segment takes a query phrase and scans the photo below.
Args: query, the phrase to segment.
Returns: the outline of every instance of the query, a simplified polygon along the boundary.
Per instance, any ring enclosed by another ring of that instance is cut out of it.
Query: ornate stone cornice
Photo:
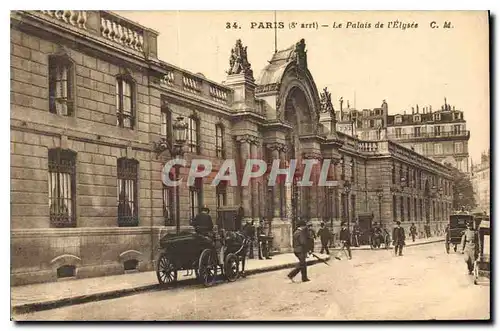
[[[272,151],[285,151],[287,150],[287,146],[283,143],[274,142],[272,143],[268,143],[265,145],[267,149],[271,150]]]
[[[302,157],[305,159],[312,159],[321,160],[323,159],[323,155],[319,152],[311,151],[307,151],[309,152],[304,152],[302,153]]]
[[[245,135],[240,135],[236,136],[236,141],[240,143],[248,143],[258,145],[260,145],[261,141],[261,140],[259,137],[248,134],[243,134]]]
[[[255,92],[256,94],[260,93],[264,93],[269,92],[279,91],[281,84],[279,83],[270,83],[272,84],[258,85],[256,88]]]

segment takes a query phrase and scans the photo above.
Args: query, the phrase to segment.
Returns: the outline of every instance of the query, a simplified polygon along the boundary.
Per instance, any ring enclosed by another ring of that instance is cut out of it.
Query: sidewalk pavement
[[[44,310],[88,302],[109,299],[160,288],[158,282],[155,271],[148,271],[101,277],[79,279],[11,287],[11,306],[14,313],[24,313],[32,311]],[[296,265],[298,261],[293,253],[274,255],[270,260],[247,259],[245,268],[248,275],[290,268]],[[186,277],[186,271],[178,271],[178,281],[180,282],[195,278],[194,274]],[[311,255],[307,260],[308,265],[322,263]],[[314,253],[326,262],[330,259],[329,255]]]
[[[406,247],[416,246],[420,245],[433,243],[440,242],[444,242],[444,237],[441,237],[437,236],[439,237],[435,237],[425,238],[415,239],[415,242],[412,242],[411,237],[409,238],[407,237],[405,241]],[[358,247],[351,246],[351,250],[371,250],[371,249],[370,245],[362,245]],[[381,247],[383,250],[385,246],[383,243]],[[392,245],[392,240],[391,243],[391,248],[395,248]]]
[[[149,271],[110,276],[71,280],[11,287],[11,306],[14,313],[23,313],[40,310],[44,310],[88,302],[114,298],[157,289],[159,288],[155,271]],[[246,259],[246,274],[250,275],[283,269],[292,268],[298,261],[293,253],[274,255],[271,260]],[[407,240],[407,246],[414,246],[444,241],[440,236],[435,238],[418,239],[414,242]],[[178,271],[178,282],[194,279],[194,275],[186,276],[184,271]],[[322,262],[311,256],[307,258],[308,265]],[[351,250],[370,250],[370,246],[365,245],[360,247],[352,247]],[[324,254],[314,253],[327,262],[331,257]],[[333,248],[331,254],[338,249]]]

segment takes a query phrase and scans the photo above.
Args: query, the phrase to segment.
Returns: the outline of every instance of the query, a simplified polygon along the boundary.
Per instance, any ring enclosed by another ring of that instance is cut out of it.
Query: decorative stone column
[[[251,207],[251,214],[253,219],[257,222],[261,215],[260,215],[259,192],[259,187],[258,182],[262,180],[262,178],[252,178],[249,182],[252,202]],[[250,144],[250,159],[260,159],[258,148],[259,140],[255,138],[251,140]]]
[[[251,152],[251,144],[253,140],[251,136],[245,135],[237,137],[237,141],[240,144],[239,149],[240,159],[241,161],[239,166],[240,170],[239,178],[238,178],[240,186],[241,194],[240,193],[241,200],[244,210],[244,217],[245,221],[250,219],[251,215],[251,200],[252,198],[250,182],[248,186],[241,185],[241,180],[244,172],[246,159],[249,159]]]

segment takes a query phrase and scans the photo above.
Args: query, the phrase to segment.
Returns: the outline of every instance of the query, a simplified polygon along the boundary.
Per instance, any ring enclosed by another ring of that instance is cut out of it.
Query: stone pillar
[[[309,160],[315,160],[318,162],[313,165],[311,173],[310,180],[313,184],[310,186],[303,187],[303,189],[308,201],[305,202],[308,213],[309,219],[314,223],[320,223],[321,217],[318,207],[318,201],[320,197],[318,189],[319,170],[321,166],[322,154],[318,151],[310,151],[303,154],[303,158]]]
[[[240,167],[240,176],[239,180],[241,181],[245,167],[245,162],[249,157],[251,153],[250,146],[251,139],[245,136],[237,137],[237,140],[240,144],[240,158],[241,162]],[[241,196],[241,200],[244,210],[244,219],[247,220],[251,217],[251,200],[252,198],[251,193],[250,186],[243,186],[240,181]]]
[[[286,190],[286,181],[284,180],[279,182],[280,199],[280,203],[282,214],[282,218],[286,218],[287,216],[287,206],[288,204]],[[286,146],[282,146],[282,147],[279,152],[279,157],[281,166],[284,167],[286,162]]]
[[[281,217],[280,212],[280,192],[278,186],[279,185],[274,185],[273,188],[273,199],[272,203],[273,207],[273,218],[279,218]],[[279,159],[279,146],[275,144],[271,145],[269,145],[269,148],[271,148],[272,153],[271,156],[272,154],[271,166],[274,161],[275,160]]]
[[[254,178],[252,178],[249,183],[250,187],[249,187],[251,194],[251,201],[252,199],[251,208],[251,215],[254,220],[257,221],[261,215],[260,216],[259,208],[258,193],[259,195],[258,188],[259,188],[258,181],[260,179]],[[250,159],[257,159],[259,158],[258,151],[257,140],[253,140],[252,142],[251,140],[250,151]]]

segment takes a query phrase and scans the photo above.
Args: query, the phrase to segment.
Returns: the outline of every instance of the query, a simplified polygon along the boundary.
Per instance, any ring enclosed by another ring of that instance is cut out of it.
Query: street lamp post
[[[348,235],[349,240],[351,235],[350,226],[349,207],[349,197],[351,189],[351,186],[349,181],[345,181],[344,184],[344,192],[346,196],[346,203],[345,201],[346,209],[347,224],[348,234]]]
[[[383,194],[383,192],[381,188],[377,193],[378,200],[379,204],[379,220],[380,226],[382,226],[381,209],[381,205]]]
[[[159,155],[165,151],[168,150],[172,158],[182,157],[184,153],[183,147],[186,142],[187,138],[187,134],[188,124],[184,120],[183,116],[179,116],[173,124],[173,143],[171,142],[170,137],[162,137],[158,142],[154,142],[154,150],[158,159]],[[179,188],[178,186],[174,186],[175,213],[176,225],[176,231],[178,235],[180,232],[180,209]],[[176,164],[174,167],[174,181],[177,182],[179,175],[180,169],[180,165]]]

